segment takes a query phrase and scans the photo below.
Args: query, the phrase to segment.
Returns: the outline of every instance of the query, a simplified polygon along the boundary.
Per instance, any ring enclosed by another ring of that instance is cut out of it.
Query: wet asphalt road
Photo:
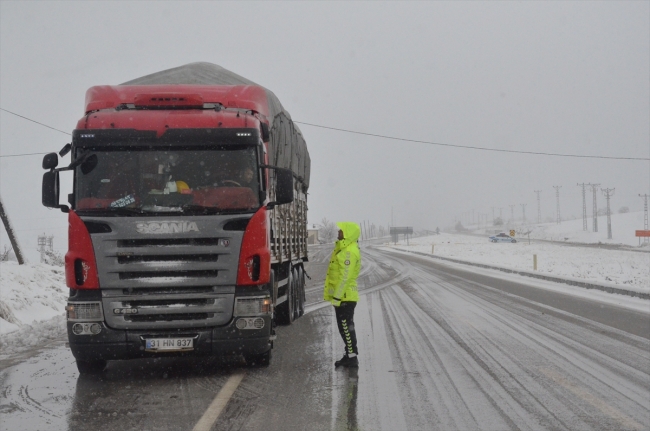
[[[79,377],[73,358],[62,341],[46,347],[22,363],[0,370],[0,430],[192,430],[230,378],[243,373],[243,378],[211,429],[218,430],[505,430],[528,429],[605,430],[650,429],[650,314],[529,287],[523,279],[520,284],[442,265],[427,259],[363,247],[363,270],[359,282],[362,297],[355,314],[361,365],[358,370],[334,369],[333,361],[341,356],[343,345],[336,331],[332,308],[320,303],[323,280],[331,247],[319,246],[310,250],[309,280],[307,288],[308,314],[290,326],[280,328],[269,368],[249,368],[237,361],[198,361],[186,358],[110,362],[103,376]]]

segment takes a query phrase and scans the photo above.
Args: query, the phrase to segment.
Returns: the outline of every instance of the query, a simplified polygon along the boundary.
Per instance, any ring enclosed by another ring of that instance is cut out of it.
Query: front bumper
[[[102,331],[97,335],[74,335],[72,331],[73,322],[67,322],[68,336],[70,348],[75,358],[79,360],[91,361],[96,360],[114,360],[156,357],[183,356],[223,356],[256,355],[264,353],[271,349],[272,322],[270,316],[262,316],[265,323],[262,329],[251,329],[240,330],[235,325],[236,317],[228,325],[220,327],[187,329],[141,330],[117,330],[109,328],[101,321]],[[194,349],[189,351],[175,352],[158,351],[158,352],[145,351],[145,338],[165,338],[172,338],[185,337],[195,337]]]

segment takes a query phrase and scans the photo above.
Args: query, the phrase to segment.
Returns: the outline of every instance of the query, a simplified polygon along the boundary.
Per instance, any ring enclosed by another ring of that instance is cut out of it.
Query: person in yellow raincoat
[[[338,238],[331,256],[325,281],[324,292],[324,300],[331,302],[334,306],[338,328],[345,345],[345,353],[342,359],[335,362],[335,366],[358,367],[358,354],[356,334],[354,323],[354,310],[359,298],[357,287],[357,279],[361,266],[360,252],[357,241],[359,239],[361,230],[358,224],[351,222],[340,222],[336,224],[339,228]]]

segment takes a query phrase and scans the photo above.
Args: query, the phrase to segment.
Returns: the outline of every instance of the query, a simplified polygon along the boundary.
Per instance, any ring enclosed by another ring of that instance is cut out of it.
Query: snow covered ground
[[[410,239],[408,247],[403,241],[395,247],[400,249],[434,254],[440,256],[516,270],[533,271],[534,254],[537,256],[537,272],[564,278],[575,279],[611,286],[616,286],[640,292],[650,293],[650,253],[646,252],[600,248],[593,246],[579,246],[557,243],[533,241],[529,244],[527,239],[519,238],[518,243],[490,243],[487,236],[465,235],[442,233],[438,235]]]
[[[639,238],[635,236],[635,231],[644,229],[644,212],[642,211],[611,215],[612,239],[607,239],[608,235],[607,216],[601,216],[597,217],[598,232],[593,232],[593,219],[590,215],[587,220],[587,231],[583,230],[583,219],[565,220],[560,224],[552,223],[535,224],[531,223],[524,224],[518,223],[512,226],[506,225],[499,227],[490,227],[479,229],[472,229],[471,233],[479,233],[492,235],[495,231],[507,232],[511,229],[516,230],[518,237],[530,231],[530,238],[561,242],[587,244],[620,244],[635,247],[639,246]],[[645,244],[641,239],[641,245]]]
[[[19,265],[15,262],[0,262],[0,348],[1,352],[0,359],[18,351],[41,344],[49,339],[60,339],[65,332],[64,309],[68,295],[63,267],[40,264],[31,264]]]

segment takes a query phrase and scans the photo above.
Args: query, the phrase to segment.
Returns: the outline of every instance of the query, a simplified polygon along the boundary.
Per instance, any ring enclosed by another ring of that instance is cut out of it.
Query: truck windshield
[[[182,212],[194,213],[241,212],[252,211],[259,207],[259,173],[255,147],[220,147],[212,149],[188,150],[162,150],[90,149],[79,155],[92,163],[83,162],[76,170],[75,206],[77,210],[100,212],[114,212],[128,214]]]

